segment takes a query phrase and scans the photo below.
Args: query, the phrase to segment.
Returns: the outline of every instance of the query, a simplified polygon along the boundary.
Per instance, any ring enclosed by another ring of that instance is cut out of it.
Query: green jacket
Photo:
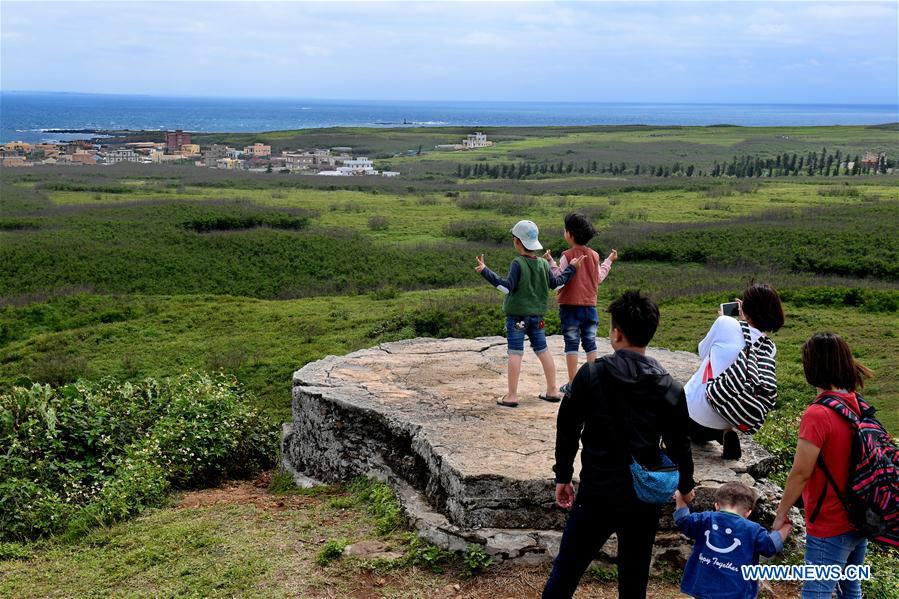
[[[574,266],[570,266],[558,277],[553,275],[547,262],[538,256],[533,258],[520,255],[512,261],[508,274],[504,279],[486,267],[481,273],[484,278],[498,289],[507,294],[503,303],[504,314],[511,316],[534,316],[546,314],[549,290],[563,286],[576,271]]]

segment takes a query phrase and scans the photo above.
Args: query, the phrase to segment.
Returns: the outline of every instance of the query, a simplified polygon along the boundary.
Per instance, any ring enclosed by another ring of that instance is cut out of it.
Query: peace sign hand
[[[481,255],[477,256],[477,265],[475,268],[476,272],[480,273],[481,272],[486,268],[486,265],[484,261],[484,257],[482,253]]]

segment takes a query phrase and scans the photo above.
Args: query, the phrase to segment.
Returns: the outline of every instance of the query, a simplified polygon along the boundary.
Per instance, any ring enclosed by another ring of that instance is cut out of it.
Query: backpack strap
[[[844,509],[849,512],[849,506],[845,497],[839,488],[819,453],[817,460],[817,465],[825,476],[826,480],[823,491],[819,498],[815,508],[809,518],[809,522],[814,522],[821,509],[828,490],[828,486],[832,487]],[[857,429],[859,424],[859,418],[839,397],[832,395],[822,395],[812,403],[824,406],[839,414],[848,421]],[[872,409],[864,402],[861,397],[857,395],[860,410],[865,414],[865,408]],[[855,447],[856,439],[853,437],[853,454],[856,450]]]
[[[824,488],[819,498],[815,508],[809,518],[809,522],[814,522],[818,515],[821,509],[828,490],[828,485],[832,487],[840,502],[846,511],[849,512],[849,507],[843,493],[840,492],[839,488],[819,453],[817,460],[817,465],[822,471],[826,479]]]
[[[857,427],[860,422],[859,416],[844,403],[839,397],[832,395],[822,395],[812,403],[824,406],[839,414],[844,418]],[[864,416],[867,408],[867,412],[872,409],[867,403],[863,402],[859,396],[857,396],[860,410]]]

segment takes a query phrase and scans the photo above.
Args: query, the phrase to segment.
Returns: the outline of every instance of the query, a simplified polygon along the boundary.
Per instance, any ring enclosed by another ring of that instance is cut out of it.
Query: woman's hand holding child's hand
[[[485,265],[483,254],[482,254],[478,256],[477,257],[477,265],[475,268],[476,272],[480,273],[481,272],[486,268],[486,263]]]

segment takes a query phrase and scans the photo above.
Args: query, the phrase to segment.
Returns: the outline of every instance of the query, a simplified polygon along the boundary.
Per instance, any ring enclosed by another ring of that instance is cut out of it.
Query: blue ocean
[[[172,97],[62,93],[0,92],[0,142],[19,140],[29,142],[85,138],[91,135],[52,133],[50,129],[80,129],[183,130],[213,132],[250,132],[342,126],[351,127],[454,126],[476,127],[497,126],[605,125],[630,124],[665,125],[701,125],[724,124],[752,126],[829,125],[869,125],[899,121],[899,107],[892,105],[595,103],[525,102],[358,101],[332,100]]]

